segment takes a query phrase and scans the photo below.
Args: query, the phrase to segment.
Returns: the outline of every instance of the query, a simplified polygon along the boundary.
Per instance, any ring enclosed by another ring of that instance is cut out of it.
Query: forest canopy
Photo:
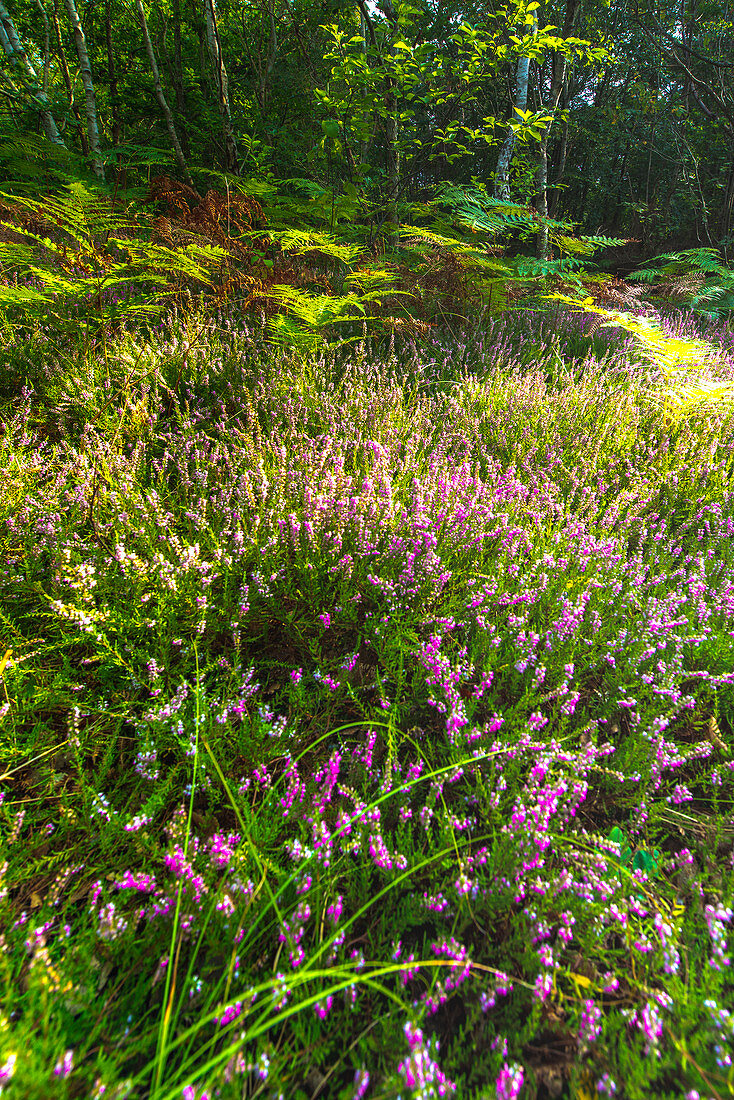
[[[670,248],[717,248],[727,263],[731,251],[734,192],[734,22],[725,4],[701,0],[651,4],[649,0],[468,3],[453,7],[440,2],[343,0],[112,0],[84,5],[74,0],[0,0],[0,186],[6,191],[40,191],[85,173],[117,195],[166,174],[199,191],[238,185],[249,195],[290,201],[293,220],[331,230],[347,224],[372,245],[402,225],[418,223],[424,206],[442,189],[457,201],[457,189],[529,208],[540,220],[532,251],[545,260],[554,253],[543,219],[572,224],[579,233],[637,241],[635,259]]]

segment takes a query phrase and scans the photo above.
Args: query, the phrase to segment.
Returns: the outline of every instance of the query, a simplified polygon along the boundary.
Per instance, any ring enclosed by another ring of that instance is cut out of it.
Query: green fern
[[[259,232],[257,236],[261,239],[265,236],[269,237],[272,242],[276,242],[284,253],[301,254],[312,252],[317,252],[323,257],[344,263],[353,263],[364,254],[364,250],[358,245],[339,242],[334,236],[321,231],[303,229],[289,228],[282,231]]]
[[[18,226],[17,218],[0,221],[17,239],[0,243],[0,271],[13,276],[0,282],[0,303],[11,326],[52,323],[58,331],[106,332],[109,326],[130,317],[140,318],[160,313],[172,294],[181,289],[182,284],[211,288],[227,256],[220,248],[190,244],[181,249],[170,249],[145,240],[145,225],[119,213],[111,202],[74,181],[57,197],[50,197],[41,202],[25,197],[1,195],[10,205],[10,211],[25,210],[31,220]]]
[[[734,310],[734,271],[727,267],[718,249],[701,247],[661,255],[652,259],[637,271],[632,273],[630,278],[653,286],[654,291],[660,298],[684,303],[695,312],[717,317]]]
[[[71,184],[90,175],[84,160],[63,146],[52,143],[43,136],[32,134],[13,134],[0,136],[0,174],[4,180],[3,186],[16,197],[20,195],[37,196],[50,188]]]
[[[455,184],[443,183],[437,186],[433,202],[434,206],[448,208],[452,222],[473,233],[482,233],[495,237],[517,229],[537,231],[538,223],[537,215],[529,208],[519,204],[500,201],[488,195],[485,188],[476,184],[469,187],[463,187]],[[440,225],[442,220],[440,214],[437,220]]]
[[[544,280],[553,275],[560,275],[578,271],[585,266],[583,258],[576,256],[565,256],[555,259],[542,260],[535,257],[517,257],[516,269],[519,276],[526,279]]]
[[[548,297],[568,303],[577,311],[594,313],[603,319],[601,327],[621,328],[636,338],[641,358],[659,370],[665,380],[662,389],[651,391],[653,397],[661,399],[665,413],[675,419],[702,404],[734,401],[734,383],[708,378],[708,369],[720,361],[721,351],[704,340],[675,337],[665,334],[657,321],[652,318],[607,310],[597,306],[592,298],[580,299],[561,294],[553,294]]]
[[[371,300],[375,300],[378,292],[371,292],[365,295],[350,293],[344,296],[309,294],[291,285],[277,285],[269,288],[269,296],[276,301],[282,312],[270,319],[268,324],[271,335],[277,343],[293,344],[305,353],[311,353],[323,346],[334,326],[358,321],[362,323],[368,319],[366,305]]]
[[[668,276],[688,274],[693,272],[720,273],[727,270],[722,263],[721,253],[716,249],[700,247],[683,251],[662,254],[649,260],[638,271],[631,274],[630,278],[651,283]]]

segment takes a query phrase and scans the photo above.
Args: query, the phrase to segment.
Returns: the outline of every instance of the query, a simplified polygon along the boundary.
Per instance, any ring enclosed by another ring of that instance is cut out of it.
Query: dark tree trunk
[[[187,184],[193,189],[194,185],[178,136],[172,114],[163,90],[157,60],[153,48],[149,33],[142,0],[135,0],[138,17],[153,78],[156,97],[163,115],[177,162]]]

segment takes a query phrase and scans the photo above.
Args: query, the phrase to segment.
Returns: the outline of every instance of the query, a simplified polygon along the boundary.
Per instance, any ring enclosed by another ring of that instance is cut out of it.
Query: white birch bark
[[[516,142],[516,133],[509,125],[507,133],[499,155],[495,175],[495,198],[506,202],[510,200],[510,166]],[[524,112],[527,108],[530,67],[530,57],[524,56],[518,59],[516,75],[515,92],[513,105],[516,110]],[[535,16],[533,26],[533,34],[537,33],[537,16]]]
[[[104,179],[104,164],[101,147],[95,94],[91,66],[82,25],[74,0],[66,0],[67,10],[74,37],[80,69],[80,74],[85,94],[85,113],[89,152],[91,158],[93,171],[98,178]]]
[[[47,14],[41,0],[36,0],[36,4],[41,15],[44,26],[44,59],[43,82],[43,92],[47,97],[49,88],[50,54],[50,26]]]
[[[0,35],[0,44],[13,66],[19,74],[26,90],[38,106],[42,124],[46,136],[52,143],[66,147],[50,108],[48,98],[44,90],[38,86],[38,76],[21,42],[13,20],[4,3],[0,0],[0,27],[3,31]]]

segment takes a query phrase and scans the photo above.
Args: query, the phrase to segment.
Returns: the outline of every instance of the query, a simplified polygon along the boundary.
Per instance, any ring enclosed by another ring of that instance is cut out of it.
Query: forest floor
[[[722,1097],[732,1092],[734,841],[734,408],[708,403],[673,417],[631,341],[556,309],[511,311],[454,337],[362,342],[306,359],[268,346],[259,331],[223,317],[177,316],[156,333],[59,346],[41,329],[3,348],[0,523],[0,871],[0,1090],[12,1098],[395,1098]],[[733,328],[709,323],[705,337],[722,348],[722,372],[734,379]],[[690,333],[700,322],[680,314],[669,330]]]

